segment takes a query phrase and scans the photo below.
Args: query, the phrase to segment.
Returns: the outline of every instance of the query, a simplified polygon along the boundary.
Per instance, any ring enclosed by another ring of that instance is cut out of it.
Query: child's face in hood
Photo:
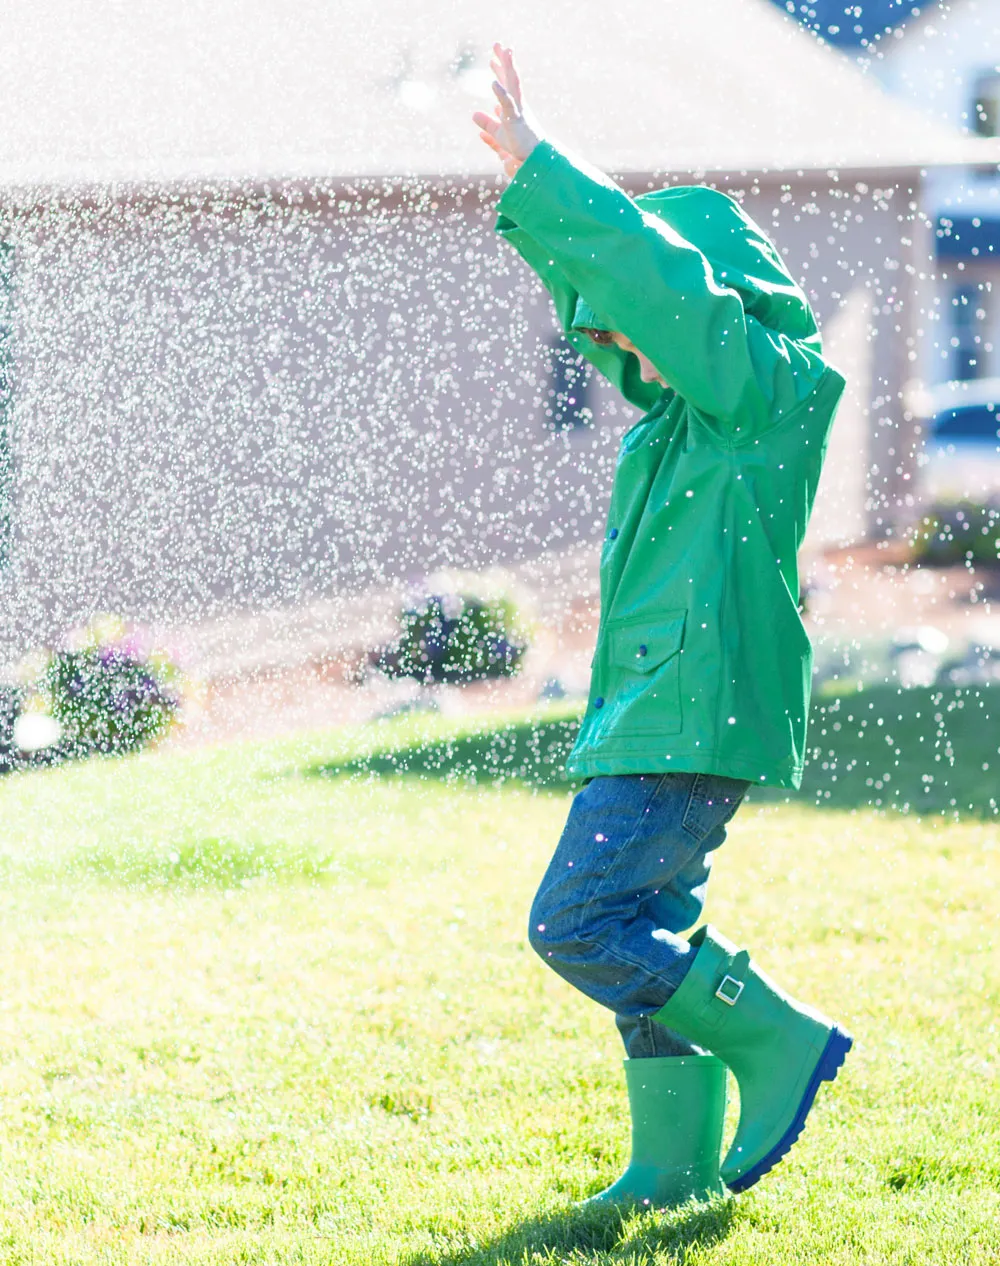
[[[640,374],[642,381],[648,383],[655,382],[665,387],[668,386],[667,382],[649,359],[624,335],[614,331],[611,335],[611,341],[621,349],[636,356],[640,367]]]

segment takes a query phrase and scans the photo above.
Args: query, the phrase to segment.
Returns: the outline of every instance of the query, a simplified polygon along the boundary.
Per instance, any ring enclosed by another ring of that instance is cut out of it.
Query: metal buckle
[[[744,988],[744,983],[727,974],[723,979],[716,991],[715,996],[728,1005],[733,1006],[739,998]],[[727,986],[731,987],[730,992],[726,992]]]

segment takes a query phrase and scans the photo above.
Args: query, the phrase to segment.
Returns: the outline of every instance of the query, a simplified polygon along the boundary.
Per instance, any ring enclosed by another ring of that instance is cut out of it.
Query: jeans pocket
[[[651,827],[655,830],[659,817],[655,812],[656,803],[664,785],[677,780],[677,774],[667,774],[610,776],[600,781],[614,799],[614,813],[600,816],[593,825],[605,828],[591,831],[587,845],[576,867],[578,881],[586,880],[582,900],[585,905],[598,901],[610,891],[643,884],[643,871],[648,851],[643,842]]]
[[[700,842],[730,821],[738,808],[749,786],[749,781],[733,779],[717,775],[698,773],[694,778],[682,823],[684,830],[695,839]]]

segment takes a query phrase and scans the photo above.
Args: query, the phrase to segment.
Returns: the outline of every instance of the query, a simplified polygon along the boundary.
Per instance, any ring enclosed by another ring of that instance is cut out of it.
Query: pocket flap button
[[[671,609],[609,622],[607,629],[609,657],[612,664],[634,674],[645,676],[651,674],[680,651],[683,641],[686,612],[682,609]]]

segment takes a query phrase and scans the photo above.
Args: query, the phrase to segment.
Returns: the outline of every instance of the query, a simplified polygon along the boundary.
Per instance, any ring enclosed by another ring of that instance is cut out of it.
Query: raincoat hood
[[[716,284],[737,291],[746,313],[768,328],[796,340],[810,340],[818,336],[816,320],[803,292],[792,278],[772,243],[736,201],[722,192],[702,186],[676,186],[637,196],[634,201],[645,213],[654,215],[703,254]],[[607,330],[613,328],[582,296],[578,296],[570,328],[575,330],[592,328]]]

